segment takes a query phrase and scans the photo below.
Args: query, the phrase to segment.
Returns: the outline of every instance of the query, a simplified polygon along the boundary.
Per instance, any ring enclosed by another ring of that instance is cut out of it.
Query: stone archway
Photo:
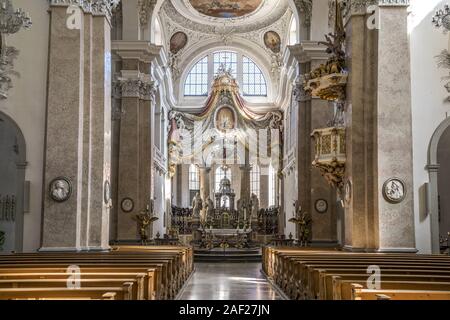
[[[24,137],[18,125],[8,116],[0,111],[0,155],[0,192],[0,230],[5,232],[5,242],[2,246],[5,252],[12,251],[21,252],[23,248],[24,203],[25,170],[27,165],[26,158],[26,146]]]
[[[447,118],[438,126],[431,139],[428,152],[428,160],[427,169],[429,173],[428,207],[428,212],[430,213],[432,253],[439,253],[439,206],[438,177],[440,165],[438,161],[438,148],[439,142],[444,133],[450,126],[450,118]]]

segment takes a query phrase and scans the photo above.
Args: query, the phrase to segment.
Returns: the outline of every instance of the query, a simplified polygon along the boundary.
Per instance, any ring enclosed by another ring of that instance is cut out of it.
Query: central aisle
[[[264,277],[260,271],[261,267],[261,263],[195,263],[195,274],[190,279],[180,297],[181,300],[278,300],[283,299]]]

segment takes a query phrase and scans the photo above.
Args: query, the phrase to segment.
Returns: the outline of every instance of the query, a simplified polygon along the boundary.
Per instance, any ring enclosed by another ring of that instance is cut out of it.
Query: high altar
[[[205,104],[198,112],[187,112],[183,110],[175,110],[170,114],[171,126],[169,138],[169,171],[174,177],[182,165],[196,165],[200,171],[200,189],[192,204],[192,209],[174,207],[172,211],[172,226],[178,229],[180,234],[192,234],[195,245],[208,247],[223,246],[226,241],[227,246],[244,247],[257,242],[263,236],[269,236],[278,233],[278,205],[269,208],[267,196],[260,199],[251,193],[250,176],[252,168],[256,167],[264,169],[274,168],[274,180],[277,181],[278,171],[282,164],[282,115],[281,111],[258,112],[247,107],[244,100],[241,96],[238,84],[229,71],[222,67],[215,78],[210,95]],[[278,189],[278,182],[274,186]]]

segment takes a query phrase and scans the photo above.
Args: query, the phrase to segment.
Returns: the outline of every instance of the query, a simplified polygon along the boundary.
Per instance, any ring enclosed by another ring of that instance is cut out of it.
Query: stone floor
[[[180,300],[278,300],[283,298],[272,287],[260,271],[261,269],[261,263],[195,263],[196,270],[180,296]]]

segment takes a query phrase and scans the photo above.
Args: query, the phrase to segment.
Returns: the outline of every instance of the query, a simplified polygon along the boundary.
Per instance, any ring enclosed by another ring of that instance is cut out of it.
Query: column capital
[[[58,6],[63,7],[74,6],[78,6],[84,10],[85,12],[100,15],[111,15],[111,11],[116,8],[120,1],[121,0],[49,0],[50,6]]]
[[[387,6],[396,7],[408,7],[410,4],[410,0],[378,0],[378,6],[383,7],[389,7]]]
[[[150,18],[157,3],[157,0],[138,0],[138,9],[140,26],[143,27],[147,26]]]
[[[106,16],[110,21],[112,14],[112,12],[117,6],[120,2],[120,0],[49,0],[50,7],[61,7],[78,6],[86,13],[90,13],[97,16]]]
[[[410,0],[341,0],[344,5],[344,16],[346,17],[354,15],[363,15],[367,14],[367,8],[372,5],[377,5],[380,7],[408,7],[410,4]]]
[[[300,76],[294,83],[293,94],[294,97],[297,102],[304,102],[311,101],[312,98],[310,94],[304,90],[304,87],[302,79],[304,77]]]
[[[113,98],[138,98],[142,100],[149,101],[154,101],[156,92],[158,87],[158,81],[150,81],[142,79],[119,78],[113,85]]]

